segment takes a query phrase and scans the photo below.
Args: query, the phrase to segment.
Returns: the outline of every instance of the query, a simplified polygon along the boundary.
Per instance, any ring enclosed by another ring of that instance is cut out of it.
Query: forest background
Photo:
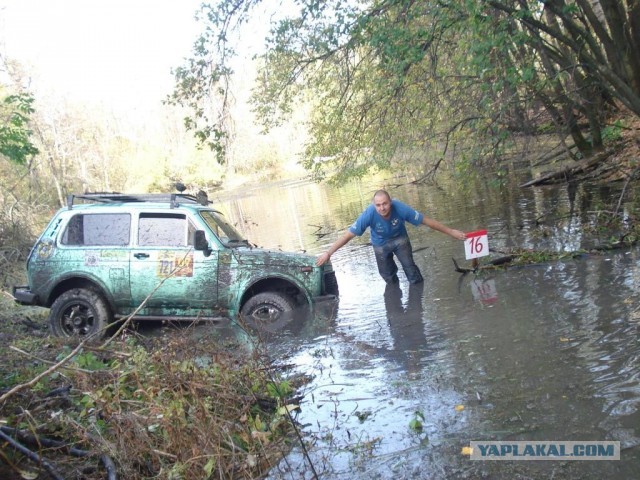
[[[535,147],[539,161],[569,160],[569,164],[590,161],[586,167],[571,165],[572,173],[584,174],[605,163],[623,146],[634,147],[640,104],[640,5],[636,0],[462,1],[419,2],[404,0],[345,2],[229,0],[199,6],[191,53],[172,69],[175,84],[154,113],[162,121],[139,120],[133,110],[121,116],[103,105],[73,103],[65,97],[42,88],[35,89],[31,71],[8,53],[2,56],[0,148],[0,239],[5,257],[24,250],[53,208],[63,205],[67,193],[87,191],[168,191],[179,180],[193,189],[209,191],[251,180],[302,174],[301,166],[314,179],[341,182],[378,170],[410,171],[425,181],[444,169],[459,175],[461,188],[477,172],[505,175],[511,161]],[[635,175],[635,163],[628,160],[613,167],[614,178],[625,180]],[[540,151],[542,137],[548,150]]]

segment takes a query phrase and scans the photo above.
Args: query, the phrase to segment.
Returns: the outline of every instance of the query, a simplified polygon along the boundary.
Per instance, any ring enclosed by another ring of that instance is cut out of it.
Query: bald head
[[[382,189],[375,191],[373,198],[373,199],[375,203],[376,197],[386,197],[390,202],[391,200],[391,198],[389,194],[386,190]]]
[[[389,219],[391,212],[391,205],[392,201],[390,196],[386,190],[379,190],[374,193],[373,203],[378,214],[385,219]]]

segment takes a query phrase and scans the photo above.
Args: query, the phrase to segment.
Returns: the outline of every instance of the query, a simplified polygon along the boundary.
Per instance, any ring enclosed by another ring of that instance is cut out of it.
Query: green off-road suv
[[[136,320],[205,320],[242,317],[255,324],[274,322],[283,314],[301,305],[313,305],[317,300],[336,298],[338,291],[335,275],[330,263],[318,268],[312,256],[256,249],[205,200],[195,196],[180,194],[84,194],[69,196],[66,207],[56,213],[34,246],[27,260],[28,286],[13,287],[13,295],[20,304],[50,307],[49,321],[52,332],[59,336],[102,336],[111,322],[133,315]]]

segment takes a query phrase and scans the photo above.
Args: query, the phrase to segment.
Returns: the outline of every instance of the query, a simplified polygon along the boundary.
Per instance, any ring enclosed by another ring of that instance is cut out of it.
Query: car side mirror
[[[204,255],[208,256],[212,253],[204,230],[196,230],[195,233],[195,250],[203,251]]]

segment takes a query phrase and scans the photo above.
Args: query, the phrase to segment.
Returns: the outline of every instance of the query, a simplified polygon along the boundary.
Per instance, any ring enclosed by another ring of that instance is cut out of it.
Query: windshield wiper
[[[248,240],[244,239],[231,239],[227,240],[226,244],[230,246],[232,245],[243,244],[248,246],[250,245]]]

